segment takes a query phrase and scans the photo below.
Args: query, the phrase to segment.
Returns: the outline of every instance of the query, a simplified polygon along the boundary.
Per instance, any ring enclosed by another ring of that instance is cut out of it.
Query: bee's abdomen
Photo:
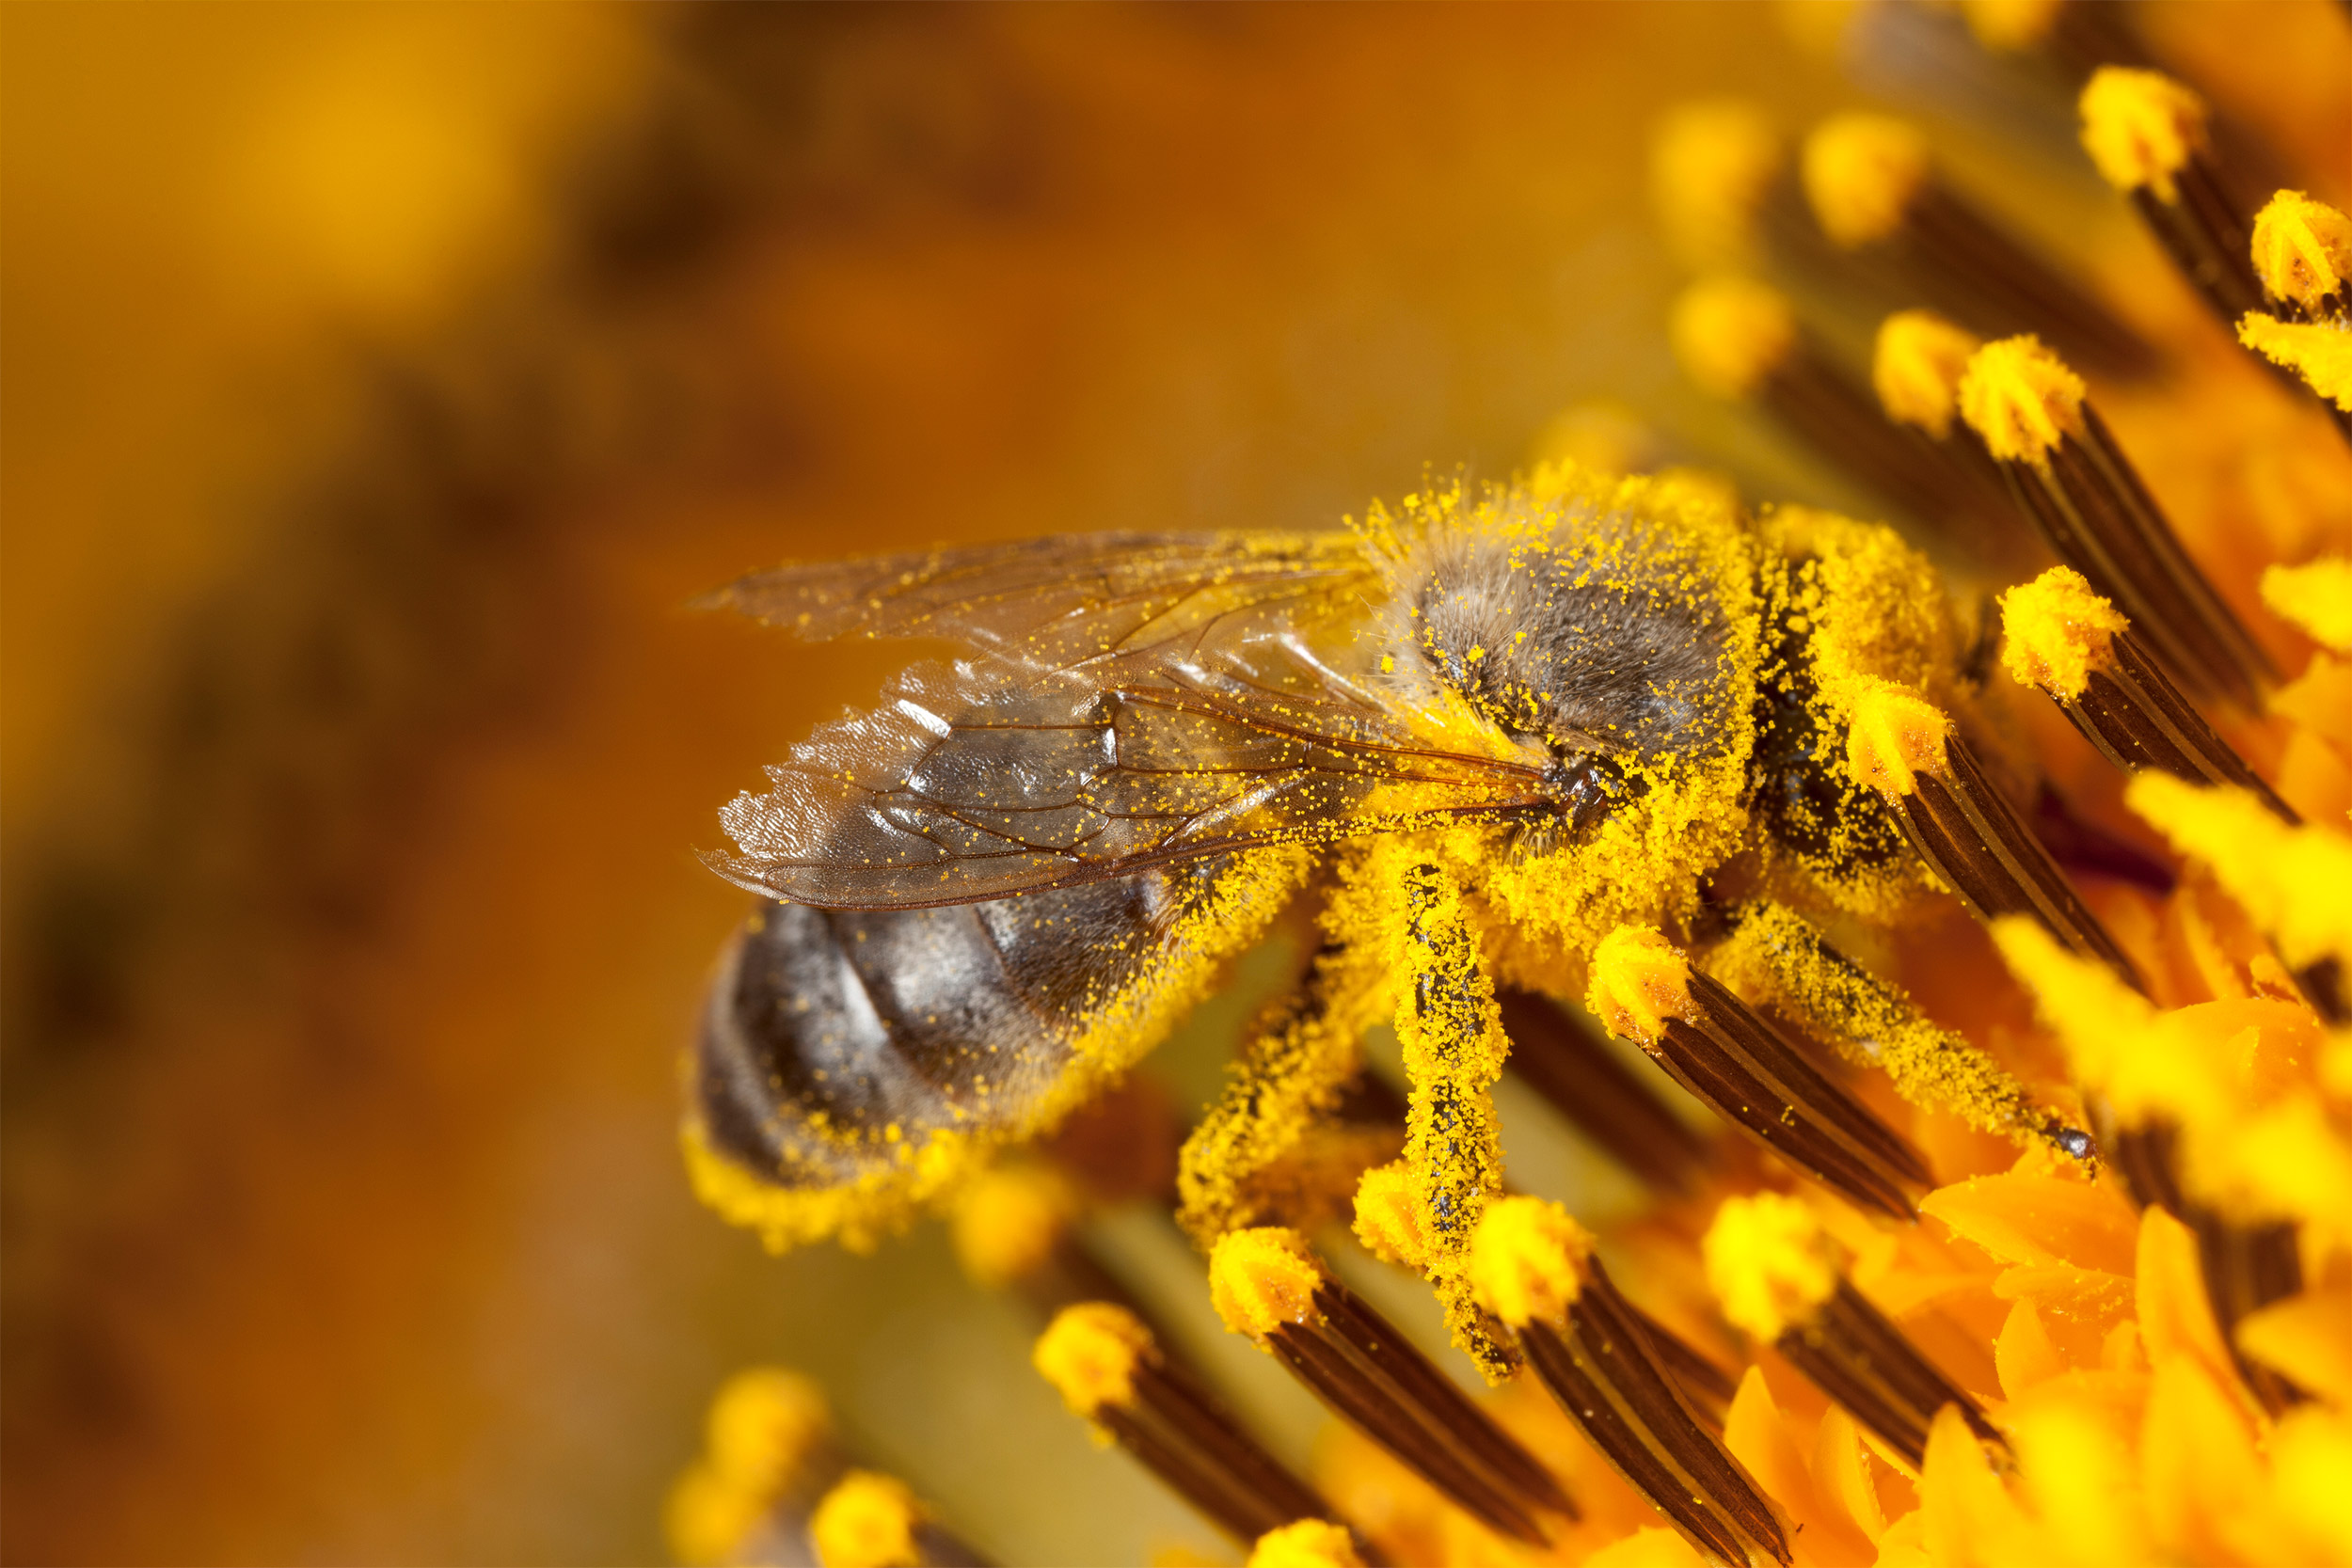
[[[918,1146],[934,1130],[994,1131],[1021,1126],[1072,1068],[1076,1041],[1090,1015],[1133,983],[1158,927],[1160,879],[1146,877],[974,905],[898,911],[832,911],[773,902],[763,904],[732,944],[711,990],[698,1043],[696,1093],[704,1132],[718,1152],[788,1187],[835,1186],[892,1166],[902,1144]]]

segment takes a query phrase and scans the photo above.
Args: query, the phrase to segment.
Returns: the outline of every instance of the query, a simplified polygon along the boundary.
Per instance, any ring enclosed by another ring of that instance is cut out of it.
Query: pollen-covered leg
[[[1929,1021],[1901,988],[1871,974],[1834,948],[1807,920],[1781,904],[1759,900],[1736,910],[1734,934],[1709,956],[1709,969],[1748,994],[1769,998],[1779,1009],[1858,1066],[1883,1068],[1905,1101],[1952,1114],[1979,1130],[2009,1137],[2023,1145],[2044,1145],[2078,1161],[2090,1153],[2090,1136],[2038,1101],[2007,1069],[1959,1034]]]
[[[1453,1338],[1491,1380],[1508,1374],[1510,1361],[1470,1292],[1467,1273],[1469,1240],[1487,1202],[1502,1191],[1502,1151],[1491,1092],[1508,1051],[1491,983],[1484,971],[1458,890],[1437,865],[1412,866],[1404,879],[1406,929],[1395,1024],[1410,1085],[1405,1160],[1426,1248],[1425,1271],[1444,1305]]]
[[[1338,1108],[1343,1088],[1359,1069],[1363,1031],[1386,1010],[1389,966],[1377,943],[1333,940],[1317,955],[1306,986],[1272,1005],[1255,1026],[1250,1042],[1231,1069],[1225,1091],[1188,1137],[1181,1152],[1178,1180],[1180,1225],[1203,1251],[1227,1231],[1297,1216],[1276,1212],[1281,1190],[1297,1184],[1283,1173],[1301,1154],[1316,1125]],[[1344,883],[1327,913],[1326,927],[1345,928],[1350,895]],[[1331,1198],[1343,1206],[1356,1173],[1350,1170]],[[1367,1163],[1386,1157],[1383,1151],[1368,1151]]]

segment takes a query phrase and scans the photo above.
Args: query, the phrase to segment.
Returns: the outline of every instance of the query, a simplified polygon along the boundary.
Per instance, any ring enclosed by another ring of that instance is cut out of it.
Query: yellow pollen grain
[[[2181,83],[2159,72],[2109,66],[2100,68],[2082,90],[2078,101],[2081,143],[2103,177],[2118,190],[2127,192],[2146,187],[2168,205],[2178,199],[2176,175],[2207,143],[2207,112],[2201,96]]]
[[[739,1371],[721,1387],[710,1406],[706,1424],[706,1449],[711,1467],[731,1483],[770,1496],[784,1489],[813,1449],[828,1439],[831,1430],[828,1403],[820,1388],[806,1376],[783,1368],[756,1367]]]
[[[1068,1183],[1050,1168],[1031,1164],[996,1168],[977,1179],[960,1194],[952,1215],[951,1237],[956,1256],[969,1278],[985,1288],[1001,1288],[1033,1272],[1046,1261],[1067,1229],[1075,1207]]]
[[[1327,1520],[1311,1518],[1298,1520],[1267,1532],[1257,1539],[1247,1560],[1246,1568],[1364,1568],[1348,1530]]]
[[[810,1520],[809,1537],[823,1568],[917,1568],[922,1558],[914,1535],[920,1512],[909,1488],[896,1478],[869,1471],[850,1470],[819,1502]]]
[[[1765,285],[1744,277],[1724,277],[1694,283],[1677,299],[1668,326],[1675,356],[1694,384],[1714,396],[1740,400],[1752,394],[1770,374],[1788,361],[1797,343],[1795,316],[1786,297]]]
[[[1228,1330],[1260,1340],[1284,1324],[1306,1324],[1318,1315],[1312,1297],[1327,1276],[1323,1265],[1302,1235],[1285,1227],[1259,1227],[1232,1232],[1217,1240],[1209,1267],[1212,1303]]]
[[[1587,1005],[1613,1034],[1646,1044],[1660,1039],[1669,1020],[1689,1018],[1696,1010],[1689,987],[1690,965],[1687,957],[1652,927],[1624,924],[1611,932],[1595,950]]]
[[[2126,787],[2125,804],[2165,835],[2176,851],[2209,864],[2217,879],[2279,943],[2281,958],[2296,969],[2329,956],[2352,962],[2352,838],[2321,826],[2289,827],[2249,792],[2233,788],[2201,788],[2157,771],[2138,774]]]
[[[1668,113],[1653,140],[1650,173],[1653,200],[1663,228],[1678,252],[1694,266],[1747,263],[1756,257],[1757,210],[1788,161],[1784,138],[1768,114],[1753,103],[1725,98],[1685,103]]]
[[[1997,53],[2016,53],[2037,47],[2047,40],[2065,0],[1962,0],[1961,10],[1970,32],[1982,46]]]
[[[1951,722],[1942,711],[1913,691],[1889,682],[1857,681],[1847,744],[1848,769],[1859,783],[1891,796],[1910,795],[1918,772],[1941,773],[1947,769],[1946,744]]]
[[[2301,376],[2314,392],[2345,412],[2352,412],[2352,327],[2337,322],[2305,323],[2285,322],[2261,312],[2249,312],[2238,322],[2238,336],[2243,345]]]
[[[1131,1407],[1136,1400],[1134,1379],[1137,1365],[1157,1353],[1151,1330],[1128,1308],[1107,1302],[1083,1302],[1063,1308],[1033,1345],[1032,1365],[1061,1396],[1072,1413],[1090,1419],[1103,1406]]]
[[[2335,652],[2352,654],[2352,558],[2326,557],[2296,566],[2275,565],[2266,569],[2260,582],[2261,596],[2269,609]]]
[[[2030,334],[1989,342],[1971,357],[1959,387],[1962,418],[1981,437],[1995,459],[2042,464],[2062,438],[2081,436],[2084,426],[2080,411],[2087,393],[2083,381],[2052,351]]]
[[[1805,139],[1801,157],[1801,178],[1809,203],[1822,230],[1841,247],[1855,248],[1887,238],[1899,229],[1931,171],[1927,137],[1915,126],[1891,117],[1859,112],[1836,116],[1820,123]]]
[[[1359,1181],[1354,1204],[1354,1233],[1361,1243],[1383,1261],[1420,1272],[1427,1270],[1433,1254],[1422,1226],[1411,1171],[1401,1162],[1368,1169]]]
[[[2001,594],[2004,633],[2003,664],[2015,680],[2062,700],[2073,700],[2085,691],[2090,673],[2108,665],[2113,636],[2128,628],[2128,620],[2092,588],[2079,573],[2063,565],[2051,568],[2030,582]]]
[[[1521,1196],[1501,1198],[1487,1208],[1471,1238],[1469,1261],[1470,1282],[1480,1303],[1509,1325],[1518,1328],[1534,1321],[1561,1322],[1581,1292],[1581,1272],[1595,1246],[1595,1237],[1558,1204]]]
[[[1811,1321],[1837,1289],[1841,1275],[1835,1247],[1810,1209],[1798,1198],[1767,1192],[1725,1200],[1704,1240],[1702,1250],[1707,1278],[1728,1321],[1762,1344]]]
[[[2352,273],[2352,217],[2298,191],[2281,190],[2273,196],[2254,220],[2251,243],[2251,262],[2269,295],[2314,310],[2326,297],[2342,293]]]
[[[1982,345],[1981,339],[1931,310],[1914,309],[1893,313],[1883,321],[1874,344],[1872,383],[1884,413],[1895,422],[1915,426],[1941,439],[1948,435],[1958,411],[1961,383],[1970,358]]]

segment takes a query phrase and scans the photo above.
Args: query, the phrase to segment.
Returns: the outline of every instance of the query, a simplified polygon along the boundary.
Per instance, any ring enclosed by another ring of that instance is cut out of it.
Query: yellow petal
[[[1994,1472],[1982,1447],[1954,1405],[1942,1409],[1930,1431],[1920,1482],[1922,1538],[1932,1568],[2001,1568],[2034,1560],[2034,1540],[2027,1521]]]
[[[2196,1239],[2186,1227],[2161,1208],[2152,1206],[2142,1213],[2137,1269],[2137,1323],[2150,1365],[2160,1368],[2169,1358],[2185,1355],[2198,1362],[2206,1373],[2227,1387],[2235,1377],[2203,1284]]]
[[[2260,1563],[2269,1504],[2250,1430],[2240,1409],[2194,1359],[2174,1356],[2154,1372],[2139,1435],[2140,1478],[2153,1545],[2186,1560],[2201,1561],[2226,1556]]]
[[[2031,1299],[2017,1300],[1994,1344],[1994,1360],[2004,1395],[2013,1402],[2035,1386],[2066,1370],[2065,1363],[2051,1339]]]

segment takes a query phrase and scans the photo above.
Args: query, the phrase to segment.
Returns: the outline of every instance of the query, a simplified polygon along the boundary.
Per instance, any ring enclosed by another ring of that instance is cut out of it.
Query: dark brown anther
[[[1578,1517],[1572,1501],[1551,1475],[1370,1306],[1335,1279],[1297,1232],[1270,1227],[1232,1232],[1217,1243],[1211,1260],[1211,1294],[1227,1327],[1250,1338],[1283,1365],[1325,1404],[1475,1517],[1501,1533],[1539,1547],[1549,1544],[1544,1514]]]
[[[2106,963],[2137,989],[2145,989],[2133,966],[1993,784],[1969,748],[1939,709],[1904,689],[1880,682],[1855,696],[1849,736],[1848,764],[1856,780],[1877,790],[1916,851],[1979,918],[1988,921],[2006,915],[2031,915],[2073,952]]]
[[[1631,1172],[1657,1188],[1676,1194],[1693,1190],[1712,1160],[1707,1139],[1665,1106],[1587,1027],[1548,998],[1530,992],[1504,990],[1497,992],[1503,1028],[1512,1045],[1506,1069],[1533,1087],[1579,1130]]]
[[[1652,929],[1621,926],[1594,956],[1590,1006],[1613,1032],[1641,1045],[1692,1092],[1790,1164],[1864,1207],[1903,1221],[1915,1218],[1915,1201],[1931,1184],[1923,1160],[1898,1133],[1805,1058],[1802,1052],[1718,982],[1692,968],[1686,957]]]
[[[1750,1567],[1791,1561],[1787,1534],[1766,1496],[1699,1416],[1677,1378],[1668,1371],[1648,1333],[1647,1321],[1619,1294],[1592,1253],[1592,1237],[1557,1205],[1516,1196],[1490,1205],[1472,1242],[1471,1272],[1483,1304],[1517,1331],[1527,1363],[1590,1442],[1696,1549],[1715,1561]]]
[[[1338,1519],[1327,1504],[1263,1448],[1182,1363],[1164,1355],[1148,1327],[1128,1309],[1109,1302],[1088,1302],[1065,1307],[1037,1342],[1032,1360],[1073,1410],[1112,1438],[1200,1512],[1245,1545],[1270,1529],[1301,1518]]]

